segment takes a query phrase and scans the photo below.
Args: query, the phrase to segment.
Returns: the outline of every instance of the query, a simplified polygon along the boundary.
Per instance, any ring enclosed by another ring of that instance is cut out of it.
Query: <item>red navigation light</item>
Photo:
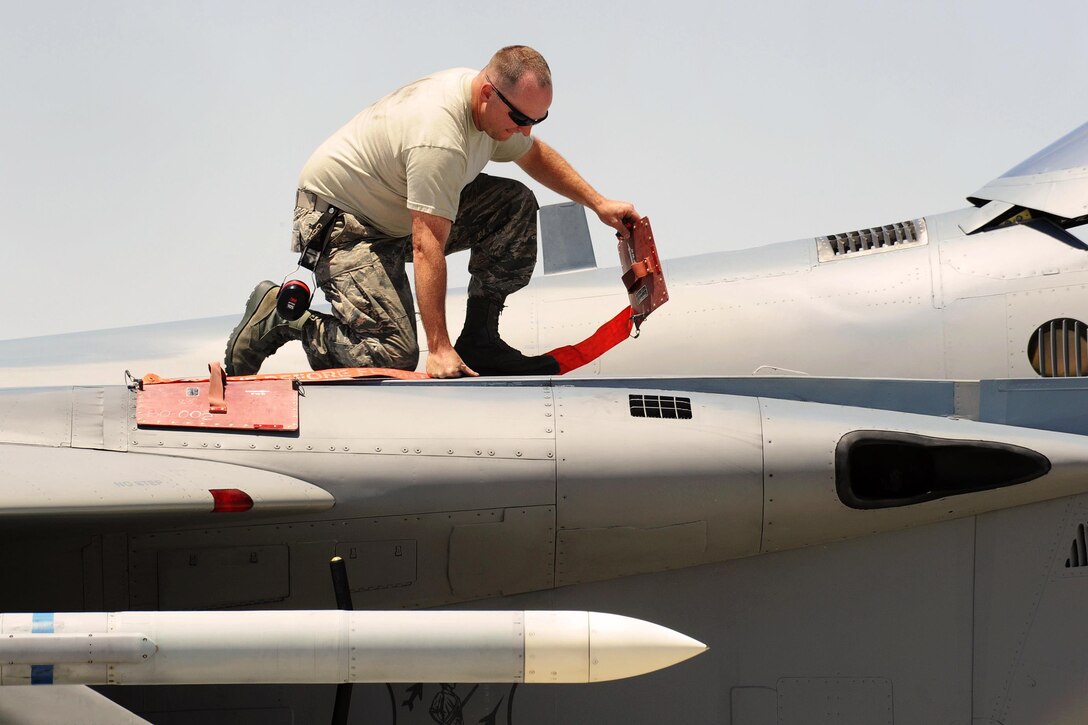
[[[244,491],[237,489],[208,489],[213,497],[214,505],[213,512],[243,512],[252,509],[254,503],[251,497]]]

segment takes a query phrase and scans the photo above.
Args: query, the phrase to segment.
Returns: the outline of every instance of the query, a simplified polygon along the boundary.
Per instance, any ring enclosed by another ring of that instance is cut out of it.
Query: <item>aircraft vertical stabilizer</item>
[[[579,205],[571,202],[542,206],[539,211],[540,235],[540,242],[543,255],[543,270],[546,274],[596,268],[596,263],[590,233],[583,208]]]

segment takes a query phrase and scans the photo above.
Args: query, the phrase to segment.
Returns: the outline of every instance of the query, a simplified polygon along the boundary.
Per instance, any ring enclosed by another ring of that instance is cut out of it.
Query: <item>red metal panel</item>
[[[298,392],[294,389],[292,380],[232,380],[225,387],[226,413],[211,413],[209,398],[209,384],[207,380],[145,385],[137,393],[136,417],[138,425],[156,427],[185,427],[211,429],[236,429],[298,431]]]
[[[337,368],[327,370],[259,374],[243,376],[233,376],[226,378],[230,382],[264,380],[298,380],[302,382],[315,382],[344,380],[362,378],[390,378],[402,380],[428,379],[427,373],[384,368]],[[154,373],[147,373],[141,380],[144,385],[155,385],[169,383],[192,382],[207,382],[207,378],[200,377],[186,378],[166,378]]]
[[[619,241],[618,250],[621,267],[624,271],[623,280],[627,288],[636,326],[654,310],[668,300],[668,294],[649,219],[645,216],[631,227],[631,235],[629,239]]]

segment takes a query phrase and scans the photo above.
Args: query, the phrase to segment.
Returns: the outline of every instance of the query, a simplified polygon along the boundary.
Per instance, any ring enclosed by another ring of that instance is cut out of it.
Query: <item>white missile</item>
[[[678,663],[706,650],[706,645],[668,628],[626,616],[582,611],[366,611],[308,610],[300,611],[223,611],[0,614],[0,685],[61,684],[216,684],[247,683],[447,682],[583,683],[613,680],[647,673]]]

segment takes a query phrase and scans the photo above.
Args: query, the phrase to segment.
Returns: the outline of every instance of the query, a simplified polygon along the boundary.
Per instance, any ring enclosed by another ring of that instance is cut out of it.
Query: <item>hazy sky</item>
[[[453,66],[481,67],[502,44],[525,43],[540,49],[554,70],[555,98],[548,121],[537,129],[603,194],[632,201],[651,220],[664,257],[746,247],[888,223],[964,206],[966,195],[1088,119],[1083,73],[1088,69],[1088,4],[1081,0],[969,0],[732,2],[635,1],[478,4],[435,2],[126,1],[2,3],[5,21],[0,29],[0,192],[6,307],[0,339],[240,312],[250,288],[262,278],[280,279],[295,267],[287,242],[298,171],[313,149],[369,102],[425,73]],[[598,262],[614,266],[614,245],[597,222]],[[451,283],[464,284],[464,254],[451,258]],[[490,168],[522,178],[513,164]],[[540,188],[542,204],[560,200]]]

